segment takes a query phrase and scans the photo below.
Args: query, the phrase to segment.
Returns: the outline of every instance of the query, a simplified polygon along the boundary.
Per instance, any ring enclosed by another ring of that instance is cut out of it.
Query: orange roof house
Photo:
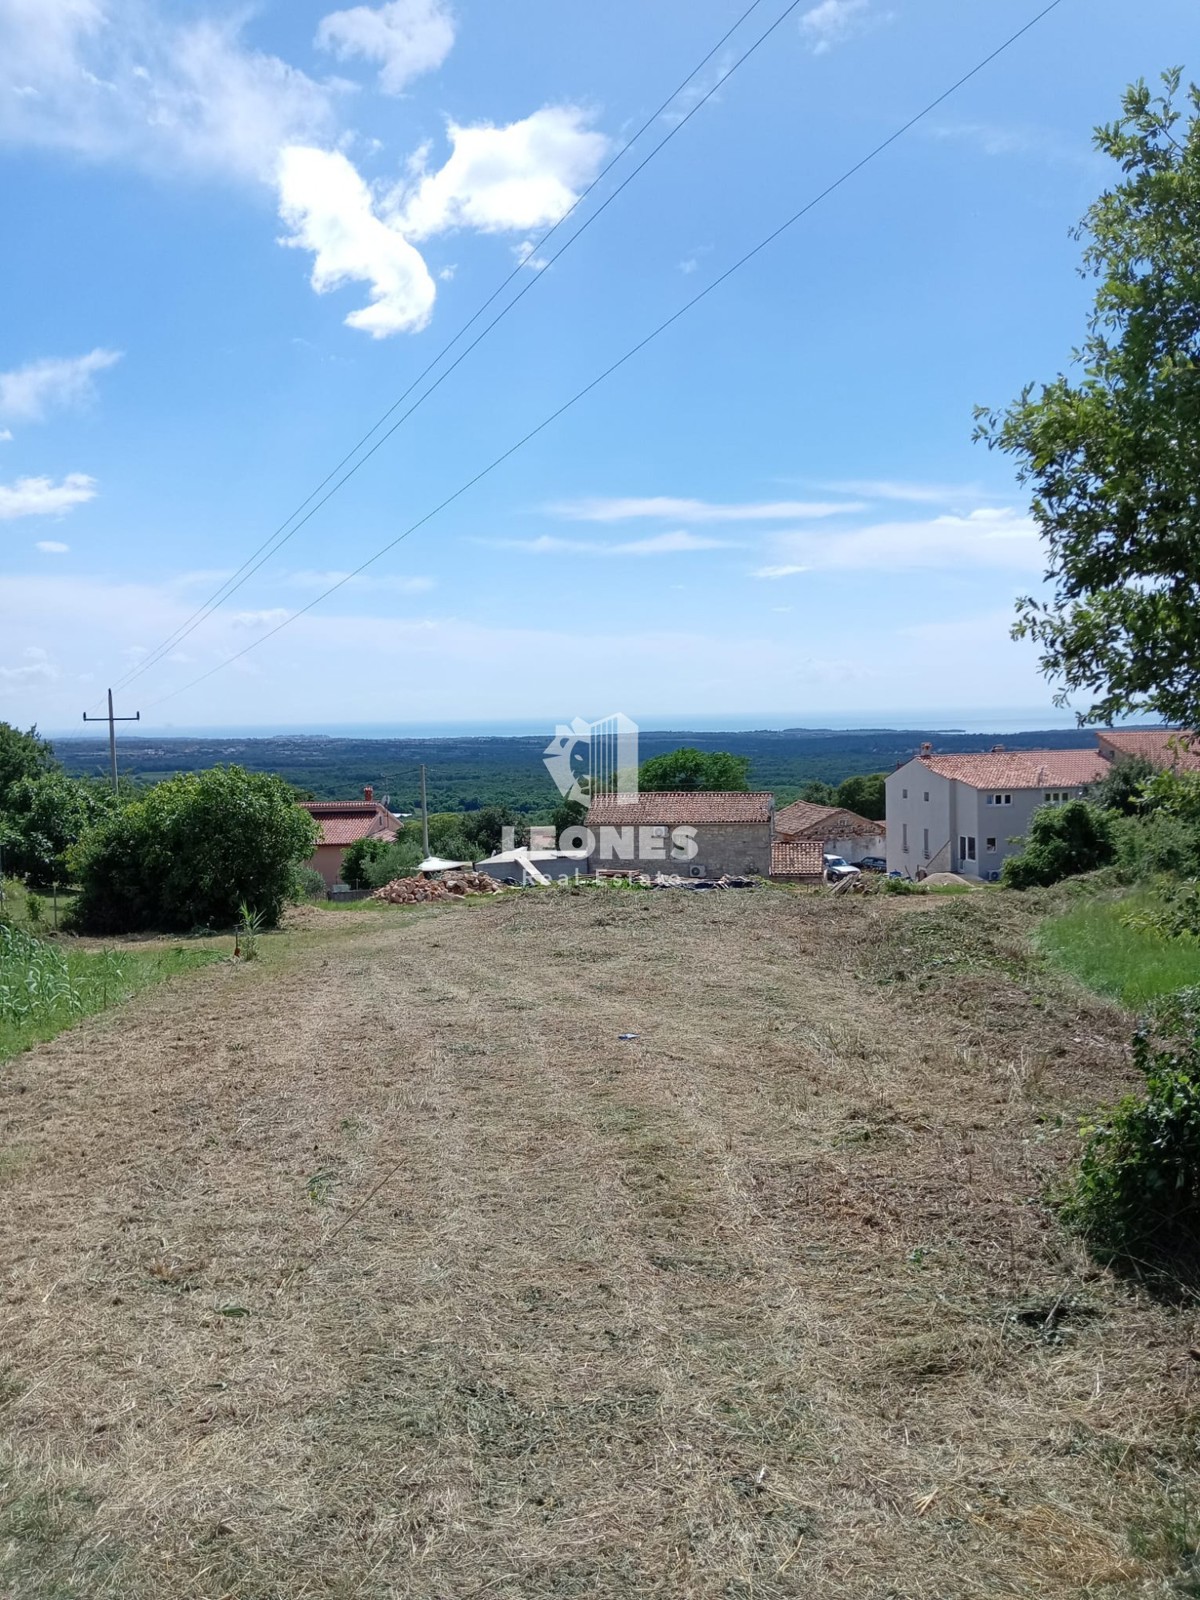
[[[320,839],[316,850],[307,865],[319,872],[329,888],[339,882],[344,854],[351,844],[368,837],[390,842],[397,837],[397,819],[386,807],[374,800],[373,789],[367,785],[361,801],[301,802],[301,806],[319,823]]]
[[[1196,735],[1192,732],[1164,728],[1147,730],[1104,730],[1096,735],[1101,756],[1109,762],[1125,757],[1140,757],[1149,760],[1157,767],[1176,770],[1200,770],[1200,750],[1196,746]]]

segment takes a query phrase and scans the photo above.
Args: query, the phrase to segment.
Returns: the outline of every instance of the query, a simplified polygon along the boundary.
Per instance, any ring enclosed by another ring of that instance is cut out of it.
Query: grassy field
[[[1039,930],[1039,945],[1051,958],[1097,992],[1111,995],[1135,1009],[1160,996],[1200,982],[1200,943],[1184,939],[1165,939],[1129,926],[1124,918],[1153,904],[1153,891],[1145,890],[1117,897],[1089,899],[1064,914],[1053,917]]]
[[[852,901],[766,889],[710,896],[559,891],[367,916],[305,908],[252,966],[221,965],[79,1025],[0,1074],[0,1223],[7,1274],[1,1333],[0,1592],[17,1600],[310,1600],[672,1596],[687,1600],[938,1600],[1196,1593],[1200,1318],[1150,1300],[1091,1264],[1043,1201],[1076,1157],[1075,1119],[1128,1087],[1127,1016],[1030,955],[1039,901],[1002,895]]]

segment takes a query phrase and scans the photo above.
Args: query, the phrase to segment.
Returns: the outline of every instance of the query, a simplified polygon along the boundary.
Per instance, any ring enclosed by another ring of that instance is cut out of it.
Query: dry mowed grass
[[[1159,1305],[1090,1266],[1043,1201],[1076,1152],[1074,1121],[1129,1080],[1122,1014],[1030,965],[1025,910],[1009,896],[856,904],[768,890],[721,895],[527,894],[482,904],[305,921],[252,968],[220,967],[148,994],[12,1062],[0,1078],[0,1224],[6,1273],[0,1333],[0,1594],[261,1600],[583,1596],[798,1597],[888,1600],[1195,1594],[1198,1359],[1195,1313]]]

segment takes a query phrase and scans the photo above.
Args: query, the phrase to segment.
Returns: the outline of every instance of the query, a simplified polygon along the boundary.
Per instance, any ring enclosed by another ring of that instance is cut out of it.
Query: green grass
[[[62,947],[32,938],[21,928],[0,925],[0,1062],[37,1043],[51,1038],[83,1017],[119,1005],[144,988],[218,960],[226,952],[211,948],[141,948],[125,946],[98,951]]]
[[[1158,997],[1200,982],[1200,942],[1159,937],[1127,926],[1122,919],[1130,912],[1149,908],[1156,898],[1151,891],[1140,891],[1116,900],[1090,900],[1040,926],[1037,943],[1043,952],[1093,990],[1115,997],[1133,1010]]]

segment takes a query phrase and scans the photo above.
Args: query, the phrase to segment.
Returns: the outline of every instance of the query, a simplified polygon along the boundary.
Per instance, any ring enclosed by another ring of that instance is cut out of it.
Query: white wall
[[[951,839],[955,826],[955,792],[960,786],[929,769],[918,759],[914,759],[889,775],[885,783],[886,803],[886,858],[889,871],[898,871],[915,879],[918,870],[930,870],[930,865]],[[928,835],[928,852],[926,848],[926,831]]]

